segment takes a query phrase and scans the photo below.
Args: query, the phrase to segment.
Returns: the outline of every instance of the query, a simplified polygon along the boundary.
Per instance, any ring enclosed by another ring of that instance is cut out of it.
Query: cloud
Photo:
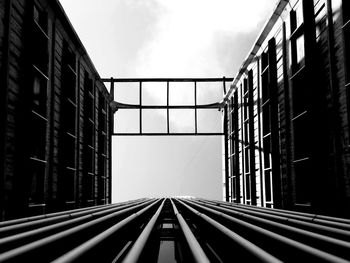
[[[228,74],[232,75],[232,69],[228,68],[227,63],[223,65],[222,60],[217,53],[217,40],[226,38],[232,41],[239,41],[241,40],[233,37],[243,33],[246,34],[256,30],[257,26],[266,19],[267,10],[272,10],[272,4],[276,0],[251,0],[247,1],[237,0],[178,0],[174,1],[154,0],[160,5],[157,22],[154,26],[154,31],[149,40],[138,52],[138,63],[135,69],[136,75],[165,77],[169,76],[178,77],[184,77],[188,76],[195,77],[221,76],[224,74]]]
[[[250,48],[268,14],[270,14],[275,0],[196,0],[152,0],[153,5],[157,6],[157,12],[152,14],[157,17],[157,22],[152,25],[152,31],[147,42],[138,50],[134,71],[136,76],[155,77],[220,77],[224,76],[233,77]],[[194,119],[191,113],[183,111],[174,113],[171,123],[176,131],[193,129]],[[210,84],[210,89],[205,89],[203,93],[198,94],[204,103],[213,103],[221,100],[222,92],[222,83]],[[175,88],[170,97],[179,104],[187,102],[190,95],[179,88]],[[148,95],[156,101],[163,100],[164,94],[150,91]],[[193,84],[185,85],[186,90],[193,90]],[[210,117],[208,123],[214,120]],[[214,126],[220,126],[219,122]]]

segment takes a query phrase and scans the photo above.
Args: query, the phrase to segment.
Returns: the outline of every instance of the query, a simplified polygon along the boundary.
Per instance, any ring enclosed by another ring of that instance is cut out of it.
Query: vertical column
[[[112,202],[112,155],[112,147],[114,128],[114,114],[110,106],[109,109],[109,156],[109,160],[108,167],[109,165],[108,183],[107,188],[108,186],[108,198],[107,203],[111,204]],[[110,94],[111,102],[115,101],[114,100],[114,81],[113,76],[110,81],[111,81],[110,88]]]
[[[166,108],[167,112],[167,134],[171,133],[170,132],[170,128],[169,117],[169,81],[167,81],[167,110]]]
[[[229,167],[228,169],[229,164],[228,145],[228,115],[227,117],[228,111],[228,105],[226,104],[224,108],[224,123],[223,127],[224,131],[224,151],[225,157],[224,155],[225,173],[225,201],[229,202]]]
[[[195,80],[194,85],[194,97],[195,113],[195,134],[199,133],[198,132],[197,114],[197,83]]]
[[[140,108],[139,115],[139,133],[142,134],[142,83],[140,80],[139,85],[139,104]]]

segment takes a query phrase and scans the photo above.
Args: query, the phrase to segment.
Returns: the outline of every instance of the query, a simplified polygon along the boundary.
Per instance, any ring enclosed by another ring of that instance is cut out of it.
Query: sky
[[[60,0],[62,5],[101,77],[106,78],[198,77],[234,77],[266,21],[271,15],[277,0],[98,0]],[[194,196],[219,200],[223,197],[222,177],[222,138],[218,136],[184,137],[132,137],[114,137],[112,141],[112,201],[116,202],[144,197],[175,196]],[[189,110],[170,111],[170,124],[172,132],[191,132],[193,128],[194,112]],[[220,131],[222,126],[221,114],[218,110],[204,111],[198,112],[199,131]],[[164,132],[166,125],[166,115],[164,110],[144,112],[143,129],[149,132]],[[115,116],[115,131],[138,131],[138,112],[118,110]],[[193,86],[187,84],[181,87],[174,84],[170,89],[170,104],[193,104]],[[166,97],[164,84],[150,83],[143,88],[144,103],[161,105]],[[222,84],[202,85],[198,89],[199,103],[207,103],[220,101],[222,94]],[[137,86],[124,84],[116,87],[115,99],[121,102],[138,102]]]

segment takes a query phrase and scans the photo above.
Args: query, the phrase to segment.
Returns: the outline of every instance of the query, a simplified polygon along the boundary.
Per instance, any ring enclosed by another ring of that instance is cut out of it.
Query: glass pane
[[[118,83],[114,83],[114,100],[121,103],[130,104],[139,104],[139,84],[138,82],[122,83],[116,82]]]
[[[114,115],[114,132],[117,133],[127,133],[125,132],[132,133],[138,133],[139,131],[139,110],[137,109],[119,109]]]
[[[190,109],[171,109],[173,110],[169,110],[169,114],[170,130],[171,133],[193,133],[195,132],[195,128],[194,124],[195,120],[195,111]]]
[[[194,97],[194,83],[192,82],[170,82],[169,91],[169,104],[174,106],[175,105],[193,105],[195,104]]]
[[[305,55],[304,37],[304,35],[303,34],[296,39],[296,43],[297,57],[296,55],[297,61],[296,61],[300,66],[304,63],[303,62]]]
[[[218,133],[222,132],[222,125],[223,127],[222,120],[222,113],[216,109],[198,109],[197,112],[197,122],[198,132],[203,132],[201,133],[210,132]]]
[[[145,105],[163,105],[163,106],[167,104],[167,83],[165,82],[143,82],[142,85],[142,104]]]
[[[164,109],[146,109],[142,111],[142,131],[145,133],[152,133],[150,132],[157,133],[166,133],[167,131],[167,111]]]
[[[223,96],[223,83],[224,82],[221,81],[217,82],[198,82],[197,85],[197,103],[198,105],[205,104],[210,104],[214,103],[219,102],[222,100]],[[228,91],[229,87],[229,82],[226,82],[226,88]]]

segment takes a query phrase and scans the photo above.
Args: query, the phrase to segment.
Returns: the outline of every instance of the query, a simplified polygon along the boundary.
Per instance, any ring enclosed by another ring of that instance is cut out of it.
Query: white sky
[[[272,13],[277,0],[98,0],[60,0],[66,12],[96,67],[101,77],[123,77],[127,78],[148,77],[233,77],[249,51],[267,19]],[[222,153],[220,137],[119,137],[113,139],[113,202],[149,196],[163,196],[186,195],[217,199],[222,199]],[[173,131],[190,131],[193,118],[190,111],[181,113],[171,112],[171,126]],[[145,129],[156,132],[165,130],[165,112],[159,111],[145,114]],[[220,128],[219,112],[199,112],[200,128],[204,131],[212,131]],[[144,95],[149,103],[159,103],[164,100],[164,88],[154,85],[145,88]],[[175,104],[185,100],[189,101],[191,86],[182,89],[173,87],[171,100]],[[124,86],[119,89],[118,101],[138,100],[136,88]],[[204,88],[200,98],[203,102],[213,102],[220,98],[220,91],[215,87]],[[129,129],[136,129],[137,116],[118,112],[119,116],[118,123],[125,123]]]

